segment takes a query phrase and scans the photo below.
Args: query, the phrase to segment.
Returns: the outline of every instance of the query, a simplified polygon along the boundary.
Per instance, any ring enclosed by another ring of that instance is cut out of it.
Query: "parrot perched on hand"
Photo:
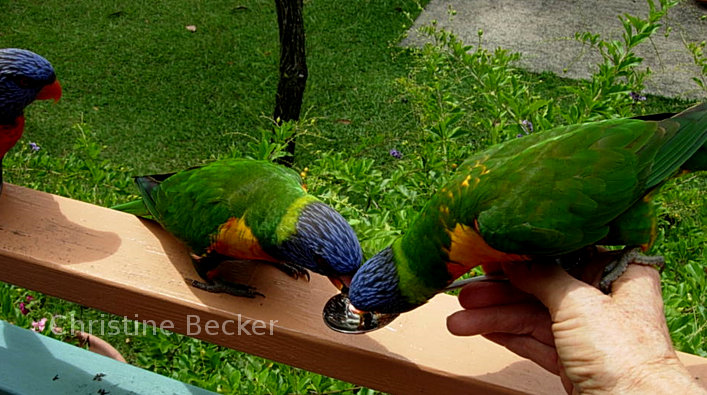
[[[23,134],[25,121],[23,113],[25,107],[35,100],[53,99],[57,101],[61,98],[62,91],[51,64],[44,58],[28,50],[12,48],[0,49],[0,194],[2,190],[2,160],[7,152],[12,148]]]
[[[657,220],[650,197],[668,178],[685,171],[707,170],[707,104],[701,104],[664,120],[618,119],[559,127],[506,142],[474,155],[460,166],[451,180],[429,200],[404,235],[364,263],[352,279],[348,292],[348,309],[357,314],[398,314],[418,307],[475,266],[482,265],[486,273],[498,271],[502,262],[542,261],[571,264],[597,253],[597,245],[626,245],[623,250],[609,252],[617,255],[602,285],[610,288],[611,282],[623,272],[628,262],[652,264],[660,261],[636,253],[647,250],[655,240]],[[345,325],[339,329],[351,329]]]
[[[218,265],[225,260],[251,260],[269,262],[295,278],[302,274],[308,277],[307,269],[326,276],[339,288],[348,285],[353,274],[360,266],[363,260],[362,250],[354,231],[340,214],[305,191],[299,175],[291,169],[270,162],[242,159],[227,159],[172,174],[135,178],[142,199],[113,207],[115,209],[155,219],[167,230],[190,247],[195,268],[206,283],[193,281],[191,285],[213,292],[224,292],[239,296],[253,297],[259,294],[252,287],[219,280]]]

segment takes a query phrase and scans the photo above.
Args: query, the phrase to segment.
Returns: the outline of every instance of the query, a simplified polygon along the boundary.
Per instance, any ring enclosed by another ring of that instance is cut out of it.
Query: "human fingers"
[[[531,336],[523,335],[516,335],[505,333],[489,333],[483,335],[485,338],[503,346],[514,353],[522,357],[533,361],[551,373],[558,375],[560,374],[560,364],[557,352],[554,346],[541,342]]]
[[[537,302],[495,306],[463,310],[454,313],[447,318],[447,327],[451,333],[460,336],[470,336],[479,334],[500,333],[528,336],[534,338],[547,345],[554,346],[554,341],[551,329],[551,319],[546,308]]]
[[[604,296],[599,290],[571,276],[558,265],[544,262],[519,262],[517,263],[504,263],[503,268],[511,283],[521,290],[535,296],[549,309],[552,315],[564,307],[581,305],[581,301]]]
[[[500,305],[518,303],[522,301],[528,301],[536,299],[531,295],[519,290],[507,281],[492,281],[490,282],[479,282],[469,284],[462,289],[458,297],[461,306],[466,309],[473,309],[483,307]]]

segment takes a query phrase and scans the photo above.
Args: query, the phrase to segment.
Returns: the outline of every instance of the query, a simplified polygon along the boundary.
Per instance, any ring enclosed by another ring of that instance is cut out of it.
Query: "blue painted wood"
[[[134,394],[205,395],[214,393],[98,354],[15,326],[0,320],[0,393],[28,395],[39,394],[98,394],[119,395]]]

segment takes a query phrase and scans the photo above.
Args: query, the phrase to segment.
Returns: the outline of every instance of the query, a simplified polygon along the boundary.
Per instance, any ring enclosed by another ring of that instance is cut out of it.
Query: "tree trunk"
[[[275,0],[277,10],[280,44],[280,60],[279,81],[275,103],[274,118],[278,124],[287,121],[299,119],[308,73],[306,64],[305,41],[303,18],[303,0]],[[295,146],[294,135],[286,150],[290,155],[279,160],[283,164],[291,166],[294,160]]]

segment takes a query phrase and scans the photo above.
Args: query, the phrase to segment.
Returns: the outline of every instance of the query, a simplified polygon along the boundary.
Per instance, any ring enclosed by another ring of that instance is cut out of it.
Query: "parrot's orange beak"
[[[352,276],[344,275],[339,275],[341,276],[333,277],[328,277],[329,279],[336,288],[341,291],[348,290],[348,286],[349,287],[352,280]]]
[[[53,99],[56,103],[61,98],[62,94],[62,89],[57,79],[51,84],[47,85],[40,90],[36,97],[36,100],[44,100]]]

